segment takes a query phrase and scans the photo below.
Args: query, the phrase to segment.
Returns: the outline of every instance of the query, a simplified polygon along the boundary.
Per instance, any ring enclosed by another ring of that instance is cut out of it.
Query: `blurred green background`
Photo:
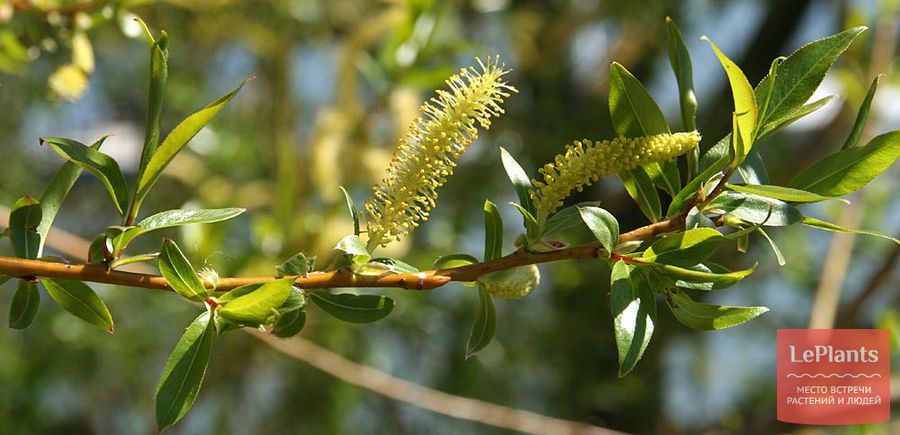
[[[365,200],[418,107],[457,68],[474,64],[474,57],[498,54],[514,71],[507,78],[521,93],[508,98],[507,113],[469,149],[429,220],[411,239],[383,251],[422,268],[449,251],[482,254],[481,205],[486,197],[500,205],[516,199],[499,161],[499,145],[507,148],[531,174],[576,138],[613,138],[606,100],[609,62],[620,61],[648,86],[677,131],[681,128],[675,79],[667,61],[664,17],[671,16],[678,23],[691,52],[699,104],[698,122],[706,148],[730,129],[731,98],[722,69],[699,35],[709,35],[757,83],[777,55],[787,55],[805,42],[860,24],[871,27],[835,65],[815,96],[839,95],[822,110],[758,145],[774,183],[782,183],[811,162],[841,146],[872,77],[885,73],[870,115],[868,136],[900,127],[899,1],[895,0],[690,1],[568,0],[545,1],[307,0],[241,2],[229,0],[122,1],[4,0],[0,5],[0,204],[8,206],[20,195],[37,195],[63,160],[36,139],[45,134],[89,142],[112,133],[104,148],[133,180],[143,138],[148,68],[146,43],[133,17],[170,33],[170,73],[163,120],[164,131],[250,74],[257,77],[178,157],[143,207],[146,214],[178,207],[247,207],[250,211],[234,221],[148,237],[143,247],[154,250],[162,236],[176,237],[194,263],[216,268],[223,275],[270,274],[273,266],[299,250],[328,259],[337,239],[353,230],[337,186],[346,186],[359,204]],[[710,303],[769,306],[773,311],[745,325],[711,334],[688,330],[663,309],[651,345],[633,373],[619,380],[608,302],[608,268],[600,262],[578,261],[543,266],[540,289],[522,301],[498,301],[499,325],[495,341],[475,359],[464,361],[465,342],[478,298],[472,288],[454,284],[429,293],[386,290],[399,304],[392,316],[371,326],[348,325],[312,311],[303,336],[348,358],[441,391],[632,433],[899,433],[900,424],[831,428],[796,427],[775,421],[775,329],[806,327],[832,235],[797,226],[769,232],[787,255],[788,266],[778,267],[764,239],[753,239],[748,257],[722,248],[718,261],[732,268],[761,262],[756,274],[734,288],[705,296]],[[116,335],[100,333],[47,302],[30,330],[0,333],[0,434],[140,434],[153,432],[153,394],[164,360],[197,309],[163,293],[97,285],[117,321]],[[196,406],[170,434],[395,433],[504,433],[508,431],[439,415],[348,385],[240,334],[228,334],[219,341]],[[863,328],[898,323],[897,247],[882,239],[858,238],[852,246],[835,324]],[[900,172],[896,166],[851,198],[852,206],[832,201],[807,208],[813,216],[895,234],[900,233]],[[56,224],[89,239],[118,219],[101,185],[87,174],[75,186]],[[606,179],[569,201],[600,200],[628,230],[646,223],[618,180]],[[520,220],[512,207],[503,206],[509,251]],[[0,287],[0,307],[8,307],[14,283]],[[588,240],[587,231],[571,234],[571,242]]]

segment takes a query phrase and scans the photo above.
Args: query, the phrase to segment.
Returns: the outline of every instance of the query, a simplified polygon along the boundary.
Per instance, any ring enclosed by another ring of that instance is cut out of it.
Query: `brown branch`
[[[356,274],[347,269],[325,272],[311,273],[305,277],[297,277],[296,282],[300,287],[309,289],[322,288],[361,287],[401,288],[413,290],[428,290],[442,286],[452,281],[473,281],[485,274],[526,265],[580,258],[596,258],[601,246],[598,241],[548,252],[535,253],[520,249],[502,258],[450,269],[430,270],[412,273],[383,275],[377,276]],[[107,269],[104,264],[69,264],[0,256],[0,274],[21,278],[34,277],[66,278],[85,281],[153,289],[172,290],[165,278],[155,275]],[[648,225],[620,235],[619,242],[649,240],[657,235],[682,229],[684,224],[684,214],[672,219]],[[225,291],[249,284],[271,281],[278,277],[268,276],[264,277],[220,277],[218,290]]]

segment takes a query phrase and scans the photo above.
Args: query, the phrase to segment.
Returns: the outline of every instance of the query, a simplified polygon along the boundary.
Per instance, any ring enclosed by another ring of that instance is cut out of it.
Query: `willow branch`
[[[596,258],[601,247],[599,241],[548,252],[536,253],[521,249],[499,259],[454,268],[430,270],[412,273],[382,275],[378,276],[356,274],[346,268],[328,272],[319,272],[296,278],[296,284],[303,288],[311,289],[320,288],[364,287],[399,288],[414,290],[427,290],[440,287],[452,281],[470,282],[485,274],[522,266],[563,260]],[[63,278],[92,282],[153,289],[172,290],[165,278],[155,275],[107,269],[104,264],[71,264],[0,256],[0,273],[14,277],[29,279],[36,277]],[[672,219],[648,225],[620,235],[618,243],[648,240],[660,234],[679,230],[684,228],[684,214]],[[225,291],[245,285],[270,281],[279,278],[272,276],[254,277],[224,277],[219,280],[218,290]]]

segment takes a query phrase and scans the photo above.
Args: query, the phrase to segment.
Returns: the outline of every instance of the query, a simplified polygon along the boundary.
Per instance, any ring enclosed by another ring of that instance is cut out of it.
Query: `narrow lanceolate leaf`
[[[766,239],[774,253],[779,266],[783,266],[787,263],[781,251],[777,245],[765,231],[761,228],[757,228],[757,231]]]
[[[440,257],[434,261],[433,266],[434,269],[449,269],[468,265],[478,263],[478,259],[471,255],[458,253],[460,254],[451,254]]]
[[[777,68],[777,78],[774,82],[765,117],[759,124],[764,125],[770,121],[779,118],[804,104],[818,87],[830,67],[847,48],[859,34],[867,29],[864,27],[856,27],[835,35],[814,41],[803,46],[788,57]],[[757,88],[764,88],[770,78],[766,76]]]
[[[276,267],[277,276],[281,277],[286,276],[304,276],[308,273],[311,272],[315,262],[315,258],[310,259],[303,253],[301,252],[296,254],[280,265]]]
[[[859,109],[857,116],[850,134],[841,149],[856,147],[865,127],[873,98],[878,86],[880,79],[883,76],[877,75],[870,86],[864,99]]]
[[[827,231],[836,232],[854,233],[858,234],[875,236],[887,239],[899,244],[900,242],[897,238],[887,234],[875,231],[854,229],[843,227],[836,224],[810,217],[804,216],[802,220],[802,224],[815,228]]]
[[[581,217],[584,222],[604,248],[609,252],[612,252],[618,244],[619,232],[619,224],[613,215],[604,209],[597,207],[581,207],[579,210]]]
[[[503,223],[499,211],[492,202],[486,200],[484,206],[485,239],[484,258],[485,261],[493,260],[502,256],[503,230]]]
[[[618,135],[626,137],[634,137],[647,136],[670,132],[667,122],[661,110],[644,86],[623,66],[617,62],[613,62],[610,67],[610,81],[609,108],[615,130]]]
[[[697,228],[665,236],[653,243],[642,255],[641,261],[668,264],[679,266],[691,266],[706,260],[726,238],[716,230],[711,228]]]
[[[724,191],[708,204],[705,211],[720,211],[729,212],[735,216],[747,222],[769,226],[786,226],[801,222],[802,213],[795,207],[783,201],[753,194],[730,191]]]
[[[467,342],[465,359],[468,359],[482,350],[491,342],[496,330],[496,314],[494,306],[489,293],[483,286],[479,286],[479,305]]]
[[[692,207],[687,214],[685,221],[685,229],[708,228],[716,229],[716,224],[696,207]]]
[[[533,189],[530,179],[527,174],[507,150],[501,147],[501,161],[508,176],[513,185],[518,197],[520,205],[533,216],[537,216],[537,211],[529,192]]]
[[[42,277],[41,281],[48,293],[55,302],[70,313],[93,325],[112,333],[114,329],[113,320],[105,304],[93,290],[81,281],[58,278],[51,279]]]
[[[304,309],[296,309],[283,314],[278,318],[271,331],[272,334],[282,338],[287,338],[292,337],[300,333],[305,325],[306,319],[306,314]]]
[[[64,200],[76,181],[83,172],[82,168],[74,162],[66,161],[57,171],[51,179],[41,196],[42,219],[36,230],[41,238],[38,251],[38,257],[43,256],[43,249],[47,235],[58,212]],[[92,149],[98,150],[108,136],[104,136],[91,145]]]
[[[748,193],[789,202],[808,203],[821,201],[830,199],[832,198],[801,190],[783,186],[754,184],[740,185],[729,184],[725,186],[737,192]]]
[[[611,309],[614,320],[614,333],[618,351],[619,371],[619,377],[624,376],[632,370],[642,355],[650,341],[654,328],[656,313],[656,305],[654,295],[649,283],[643,276],[642,272],[622,261],[618,261],[613,266],[611,276]]]
[[[140,221],[137,226],[142,228],[144,232],[191,224],[202,224],[213,223],[227,220],[235,217],[241,214],[246,210],[242,208],[224,208],[222,209],[210,209],[188,210],[184,209],[170,210],[158,213],[148,217]]]
[[[346,293],[342,294],[332,294],[326,291],[309,292],[310,299],[320,308],[327,313],[343,321],[354,323],[370,323],[386,317],[395,308],[395,302],[386,296],[372,295],[358,295]]]
[[[692,72],[692,62],[690,56],[679,29],[671,19],[667,17],[666,22],[668,41],[668,54],[678,85],[683,127],[686,131],[691,131],[696,129],[696,124],[695,119],[697,108],[697,102],[694,90]]]
[[[260,286],[256,290],[233,299],[219,309],[219,314],[226,319],[246,325],[258,325],[267,323],[277,312],[277,308],[283,305],[290,295],[294,279],[288,278],[268,282]]]
[[[644,86],[621,64],[615,62],[610,65],[610,82],[609,109],[615,131],[619,136],[628,137],[648,136],[670,132],[665,116]],[[679,190],[680,178],[677,168],[670,162],[649,164],[646,168],[631,171],[631,184],[639,184],[631,191],[641,195],[641,198],[631,195],[642,206],[642,210],[646,207],[653,208],[651,194],[658,203],[656,190],[643,185],[647,179],[652,181],[649,186],[657,185],[673,195]],[[645,172],[642,176],[636,172]]]
[[[660,270],[653,269],[650,271],[652,276],[660,276],[672,281],[673,285],[682,288],[707,291],[716,290],[726,288],[735,283],[737,281],[731,280],[707,281],[703,281],[693,278],[689,281],[678,279],[666,274]],[[727,275],[733,272],[717,263],[706,262],[685,268],[691,271],[695,271],[717,275]],[[745,275],[743,270],[741,273]]]
[[[15,329],[25,329],[31,324],[37,315],[40,303],[40,295],[36,285],[19,279],[17,290],[10,304],[9,319],[9,327]]]
[[[205,301],[209,295],[209,291],[205,286],[193,267],[175,243],[170,240],[165,240],[159,255],[158,264],[160,271],[167,281],[172,289],[182,296],[190,300],[197,302]]]
[[[40,235],[37,228],[42,220],[42,210],[39,202],[32,197],[26,196],[16,201],[10,211],[8,227],[9,235],[13,250],[16,256],[22,258],[33,259],[37,258],[40,245]]]
[[[627,192],[635,201],[643,213],[652,223],[660,222],[662,213],[660,201],[653,182],[642,167],[637,169],[623,173],[620,175]]]
[[[128,206],[128,191],[126,182],[117,162],[109,156],[82,143],[73,140],[61,138],[45,137],[40,142],[49,144],[58,154],[93,174],[107,189],[115,204],[120,215],[124,214]]]
[[[835,96],[829,95],[811,103],[802,105],[793,109],[776,119],[769,120],[764,124],[759,127],[757,135],[757,141],[761,140],[783,129],[798,120],[818,110],[830,102]]]
[[[191,115],[184,120],[171,131],[149,160],[141,177],[138,182],[133,208],[137,209],[152,187],[159,178],[164,170],[176,155],[202,128],[206,126],[225,105],[235,96],[247,81],[246,79],[234,90]]]
[[[156,422],[158,430],[161,431],[178,422],[189,410],[192,406],[200,389],[208,364],[215,337],[215,322],[211,321],[211,312],[207,311],[199,316],[190,324],[170,355],[163,370],[158,386],[156,396]]]
[[[580,213],[579,209],[583,207],[599,207],[600,201],[590,201],[580,203],[564,208],[550,216],[544,225],[543,235],[547,237],[560,234],[572,228],[579,227],[584,223]]]
[[[826,157],[800,172],[790,182],[787,186],[826,196],[842,196],[857,190],[866,184],[893,164],[900,155],[900,131],[893,131],[877,136],[864,146],[848,148]]]
[[[661,264],[653,266],[655,271],[676,281],[680,281],[685,283],[704,284],[708,283],[712,284],[717,288],[724,288],[736,284],[751,274],[755,271],[756,265],[750,269],[728,272],[719,273],[714,270],[710,271],[698,265],[683,268],[683,267]]]
[[[710,44],[725,70],[731,87],[735,110],[736,126],[735,136],[732,141],[735,153],[733,167],[737,168],[743,161],[752,147],[758,120],[758,109],[755,95],[752,87],[744,74],[738,66],[723,53],[719,49],[711,40],[703,38]]]
[[[354,235],[347,235],[341,239],[335,247],[335,249],[358,260],[358,261],[363,262],[367,261],[372,257],[366,249],[366,245],[362,242],[358,236]]]
[[[359,212],[351,196],[343,186],[338,186],[342,192],[349,212],[354,226],[354,234],[358,236],[360,233]]]
[[[749,152],[744,161],[738,168],[738,171],[743,180],[748,184],[768,184],[769,180],[768,171],[765,164],[757,150],[754,149]]]
[[[164,98],[164,92],[168,76],[168,34],[161,30],[159,38],[154,38],[144,22],[138,19],[145,32],[150,47],[150,75],[148,95],[148,108],[145,131],[145,139],[140,162],[140,173],[144,171],[150,159],[158,147],[160,135],[160,122]]]
[[[774,88],[774,85],[777,80],[777,72],[779,65],[787,58],[783,56],[779,56],[771,62],[767,77],[754,91],[756,96],[759,112],[758,116],[760,121],[766,117]],[[761,136],[757,132],[758,137]]]
[[[671,310],[679,322],[691,328],[701,330],[717,330],[739,325],[768,311],[767,307],[745,307],[713,305],[695,302],[684,292],[674,290],[667,293],[667,301]]]

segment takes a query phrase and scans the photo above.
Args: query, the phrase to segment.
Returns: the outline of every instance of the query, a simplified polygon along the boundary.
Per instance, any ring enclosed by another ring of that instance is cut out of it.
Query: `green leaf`
[[[535,264],[506,269],[482,275],[477,280],[481,287],[485,290],[493,297],[498,297],[508,299],[519,299],[524,297],[531,293],[538,285],[540,281],[540,275],[539,270]]]
[[[781,251],[775,243],[765,231],[761,228],[757,228],[757,231],[767,240],[775,255],[779,266],[783,266],[787,263]]]
[[[821,201],[830,199],[832,198],[797,189],[782,186],[754,184],[740,185],[729,184],[725,186],[737,192],[748,193],[789,202],[808,203]]]
[[[57,171],[53,176],[41,196],[40,200],[42,211],[42,219],[36,230],[40,236],[40,242],[37,257],[43,256],[43,248],[48,234],[54,220],[64,200],[77,180],[83,172],[82,168],[74,162],[66,161]],[[108,136],[104,136],[91,145],[91,149],[98,150]]]
[[[619,371],[619,377],[623,376],[630,372],[642,356],[651,339],[654,328],[656,313],[656,304],[652,290],[642,272],[622,261],[617,261],[613,266],[611,276],[611,297],[610,304],[614,322],[614,332],[618,351]]]
[[[769,226],[785,226],[799,223],[803,217],[798,209],[793,206],[782,201],[757,195],[730,191],[724,191],[708,204],[705,211],[717,210],[727,212],[747,222]]]
[[[485,261],[493,260],[502,256],[503,232],[503,224],[499,211],[493,203],[486,199],[484,206],[485,242],[484,257]]]
[[[615,131],[619,136],[630,137],[638,137],[666,133],[670,131],[666,120],[661,110],[644,86],[623,66],[617,62],[613,62],[610,67],[609,109]]]
[[[348,293],[338,294],[332,294],[326,291],[309,292],[310,299],[322,310],[340,320],[352,323],[369,323],[382,319],[392,312],[395,306],[395,301],[383,295],[357,295]]]
[[[144,22],[138,19],[145,32],[150,46],[150,75],[148,95],[148,108],[145,131],[145,139],[140,162],[140,173],[143,173],[151,158],[158,146],[160,135],[160,122],[164,98],[164,93],[168,75],[168,34],[162,30],[158,39],[153,38],[152,34]]]
[[[90,245],[88,255],[88,261],[92,263],[98,263],[102,261],[106,261],[109,257],[112,251],[107,249],[108,236],[104,233],[101,233],[94,239]]]
[[[581,226],[584,223],[579,210],[582,207],[598,207],[601,201],[589,201],[580,203],[566,207],[550,216],[544,225],[543,237],[547,237],[560,234],[572,228]]]
[[[351,216],[352,221],[354,225],[354,234],[358,236],[360,233],[359,212],[351,196],[343,186],[338,186],[342,192],[344,196],[348,210]]]
[[[807,216],[803,216],[802,220],[802,224],[815,228],[827,231],[836,232],[853,233],[865,235],[869,235],[884,238],[892,241],[900,245],[900,240],[890,235],[876,231],[852,229],[844,227],[828,222]]]
[[[724,288],[735,284],[750,275],[755,271],[756,265],[749,269],[724,273],[719,273],[714,270],[708,272],[698,265],[690,266],[685,268],[663,264],[654,264],[654,269],[661,274],[675,280],[676,282],[702,284],[711,283],[716,288]],[[685,285],[678,284],[679,286],[686,287]]]
[[[202,209],[194,210],[180,209],[164,211],[148,217],[140,221],[137,226],[142,228],[144,233],[165,228],[174,227],[191,224],[202,224],[213,223],[227,220],[236,217],[247,210],[243,208],[223,208],[221,209]]]
[[[859,189],[888,168],[900,157],[900,131],[893,131],[877,136],[866,145],[859,147],[847,148],[816,162],[799,173],[789,182],[788,186],[825,196],[843,196]]]
[[[417,268],[409,264],[397,259],[382,257],[371,259],[368,264],[375,264],[383,266],[386,272],[398,274],[411,273],[420,272]]]
[[[682,288],[706,291],[716,290],[726,288],[737,282],[733,279],[725,279],[715,278],[714,281],[702,281],[703,277],[695,277],[688,281],[677,279],[672,280],[673,285]],[[718,275],[727,275],[733,272],[717,263],[705,262],[685,268],[690,271],[694,271]],[[653,273],[671,280],[673,277],[668,275],[656,269],[650,269]],[[741,271],[739,275],[746,273],[746,271]]]
[[[296,254],[280,265],[275,267],[278,277],[291,276],[305,276],[314,269],[315,257],[311,259],[307,257],[304,253],[301,252]]]
[[[272,328],[271,333],[281,338],[287,338],[292,337],[300,333],[305,326],[306,318],[306,312],[302,309],[297,309],[285,313],[280,316]]]
[[[205,286],[193,267],[176,244],[170,240],[164,240],[158,260],[158,266],[163,277],[165,277],[169,285],[180,295],[189,300],[197,302],[205,301],[209,295],[209,291]]]
[[[111,333],[115,330],[113,320],[105,304],[93,290],[81,281],[58,278],[41,278],[41,282],[53,300],[65,310],[87,322]]]
[[[10,304],[9,321],[9,327],[15,329],[24,329],[31,325],[38,312],[40,304],[40,295],[36,285],[19,279],[17,290],[12,299]]]
[[[207,311],[199,316],[190,324],[170,355],[163,370],[158,386],[156,396],[156,422],[159,432],[179,421],[191,408],[199,392],[209,361],[215,337],[215,322],[210,321],[211,312]]]
[[[698,103],[694,92],[692,68],[692,63],[689,52],[682,38],[681,32],[671,18],[667,17],[666,22],[668,41],[668,56],[677,81],[679,92],[679,97],[682,119],[683,128],[687,131],[696,130],[696,124],[695,120]]]
[[[526,235],[533,235],[539,233],[539,225],[537,221],[536,217],[523,207],[517,203],[511,202],[510,204],[514,206],[517,210],[523,217],[524,225],[526,229]],[[532,240],[528,239],[529,243]]]
[[[653,223],[660,222],[662,213],[660,201],[653,182],[641,166],[636,169],[622,173],[620,177],[628,194],[634,199],[645,216]]]
[[[231,92],[216,100],[200,110],[189,116],[173,129],[153,154],[138,182],[137,189],[132,207],[132,214],[136,214],[144,199],[167,166],[188,142],[213,119],[218,112],[235,96],[249,79],[247,79]]]
[[[126,182],[117,162],[113,158],[82,143],[69,139],[49,137],[41,138],[41,143],[47,143],[60,155],[91,173],[104,184],[115,204],[120,215],[124,215],[125,210],[128,206],[128,190]]]
[[[619,232],[619,224],[615,217],[607,211],[598,207],[580,207],[578,210],[583,221],[601,244],[608,252],[612,252],[618,244]]]
[[[757,141],[761,140],[783,129],[798,120],[818,110],[830,102],[835,97],[831,95],[822,98],[811,103],[800,106],[795,108],[778,118],[761,125],[758,130]]]
[[[726,153],[720,157],[704,169],[701,173],[684,186],[673,199],[669,207],[667,214],[667,218],[672,218],[679,214],[684,212],[687,205],[696,195],[704,183],[727,166],[731,159],[730,155]],[[701,160],[701,167],[703,166]]]
[[[687,214],[685,221],[685,229],[708,228],[716,229],[716,224],[696,207],[692,207]]]
[[[738,167],[738,171],[743,180],[748,184],[768,184],[769,178],[767,169],[757,150],[751,150],[746,157],[743,163]]]
[[[37,230],[42,218],[42,210],[39,202],[30,196],[25,196],[17,200],[11,209],[9,217],[9,236],[15,255],[20,258],[33,259],[37,258],[40,247],[40,235]]]
[[[725,237],[715,229],[707,228],[696,228],[668,235],[658,239],[644,252],[641,258],[642,262],[661,263],[682,266],[691,266],[706,260],[718,247],[721,243],[725,241]]]
[[[478,263],[478,259],[468,254],[463,254],[451,254],[440,257],[434,261],[433,266],[434,269],[448,269],[466,266],[467,265]]]
[[[276,314],[276,310],[289,298],[294,280],[293,278],[286,278],[267,282],[251,292],[235,298],[220,308],[218,312],[223,317],[229,320],[248,325],[258,325],[268,323],[271,317]]]
[[[644,165],[643,168],[655,185],[673,197],[674,197],[681,188],[681,176],[676,162],[673,159],[672,161],[658,162]]]
[[[108,239],[111,247],[111,257],[116,259],[121,255],[123,250],[138,236],[144,232],[142,228],[134,226],[111,226],[106,229],[107,241]]]
[[[841,150],[856,147],[865,127],[873,98],[878,86],[880,79],[882,76],[878,74],[872,82],[860,107],[852,129],[850,134],[842,146]]]
[[[341,239],[335,247],[335,249],[351,257],[355,263],[365,263],[372,257],[367,250],[366,246],[357,235],[347,235]]]
[[[496,330],[496,314],[494,306],[489,293],[483,286],[479,286],[479,306],[467,342],[465,359],[468,359],[475,355],[486,347],[491,342]]]
[[[767,307],[742,307],[713,305],[695,302],[684,292],[673,290],[668,293],[667,302],[672,312],[678,321],[688,327],[699,330],[717,330],[739,325],[768,311]]]
[[[787,58],[783,56],[779,56],[771,62],[767,78],[756,88],[755,92],[759,109],[759,120],[765,119],[768,109],[775,83],[777,79],[777,72],[779,65]],[[759,131],[759,126],[757,128]]]
[[[709,38],[703,37],[711,46],[726,72],[731,87],[734,104],[735,129],[732,144],[734,148],[734,160],[731,167],[737,168],[744,160],[752,147],[758,119],[758,109],[753,88],[740,68],[723,53],[719,49]]]
[[[151,261],[155,260],[159,257],[159,253],[148,253],[144,254],[141,254],[130,256],[121,257],[113,261],[110,265],[110,269],[114,269],[130,264],[147,261]]]
[[[505,170],[516,191],[521,206],[533,216],[537,217],[537,211],[530,193],[532,189],[531,181],[527,174],[513,157],[509,154],[507,150],[500,146],[501,160]]]
[[[774,82],[765,117],[759,124],[764,125],[772,120],[778,119],[805,103],[818,87],[832,63],[843,53],[854,39],[866,29],[865,27],[856,27],[841,33],[815,41],[805,45],[786,58],[778,67],[777,78]],[[767,81],[771,79],[767,75],[757,88],[762,89],[768,86]],[[766,97],[760,94],[760,98]]]

